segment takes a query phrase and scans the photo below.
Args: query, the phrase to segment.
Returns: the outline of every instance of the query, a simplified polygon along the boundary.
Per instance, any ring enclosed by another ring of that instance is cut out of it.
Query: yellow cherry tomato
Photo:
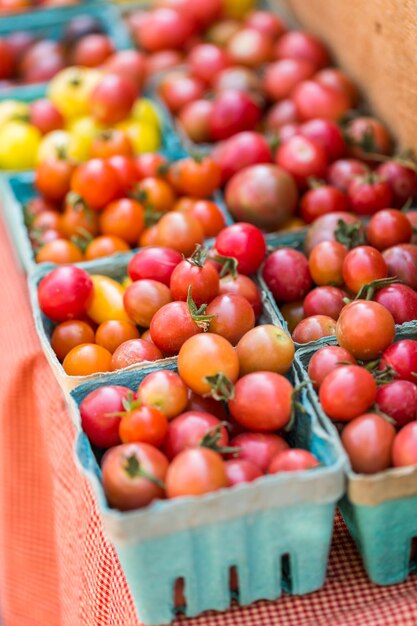
[[[161,135],[159,129],[152,124],[132,121],[125,121],[117,125],[117,127],[126,132],[132,144],[135,154],[138,154],[159,151],[161,144]]]
[[[135,121],[148,124],[152,124],[159,129],[161,125],[160,118],[157,106],[150,100],[145,98],[141,98],[136,100],[132,109],[130,118]]]
[[[33,169],[35,165],[36,156],[42,137],[38,129],[28,123],[19,121],[11,121],[0,126],[0,169],[15,170],[20,170]]]
[[[126,312],[123,305],[123,297],[125,289],[122,285],[113,279],[103,275],[91,275],[94,287],[93,298],[87,313],[90,318],[98,324],[111,320],[127,321],[131,321]]]
[[[28,121],[30,112],[29,105],[23,102],[18,101],[14,100],[5,100],[0,102],[0,126],[11,121]]]
[[[69,121],[67,125],[67,129],[74,141],[75,141],[82,156],[82,160],[89,160],[91,153],[91,148],[92,144],[98,133],[104,128],[95,120],[89,115]]]
[[[49,158],[55,158],[57,154],[64,153],[67,157],[79,162],[86,160],[86,158],[84,147],[78,138],[72,135],[67,131],[61,130],[57,130],[51,132],[44,136],[39,146],[36,160],[38,163],[44,161]]]
[[[89,98],[94,88],[102,77],[102,73],[95,69],[80,67],[69,67],[58,73],[50,82],[48,90],[48,96],[65,118],[69,119],[88,115],[89,111]]]
[[[255,9],[257,3],[256,0],[222,0],[223,8],[223,13],[225,17],[233,18],[238,19],[242,19],[251,11]]]

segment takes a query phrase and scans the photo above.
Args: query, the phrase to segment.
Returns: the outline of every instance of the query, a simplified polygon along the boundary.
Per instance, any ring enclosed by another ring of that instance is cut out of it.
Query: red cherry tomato
[[[219,294],[223,295],[227,294],[232,295],[238,295],[244,297],[251,305],[255,314],[255,319],[260,316],[263,307],[261,294],[255,282],[248,277],[242,274],[237,274],[236,278],[230,275],[220,279],[219,290]]]
[[[260,230],[251,224],[245,223],[240,223],[229,226],[222,230],[217,237],[215,243],[215,248],[220,255],[233,257],[237,259],[238,263],[238,271],[243,274],[247,275],[255,273],[259,268],[265,258],[266,250],[265,238]]]
[[[123,195],[130,193],[133,189],[138,179],[136,163],[135,160],[127,156],[117,154],[119,155],[110,156],[107,160],[108,164],[111,165],[117,176]]]
[[[334,336],[336,332],[336,321],[332,318],[326,315],[313,315],[302,320],[298,323],[293,332],[292,335],[293,340],[298,343],[303,344],[323,338],[323,337]]]
[[[170,281],[170,288],[173,300],[187,301],[188,291],[191,285],[192,297],[198,307],[209,302],[216,297],[219,291],[219,276],[215,268],[208,261],[202,262],[199,259],[199,251],[197,251],[196,256],[191,256],[189,259],[181,261],[173,270]]]
[[[281,375],[271,372],[254,372],[241,377],[235,386],[235,397],[229,401],[229,407],[231,414],[237,423],[250,430],[256,430],[260,432],[270,432],[285,426],[290,420],[293,388],[288,380]]]
[[[107,385],[98,388],[87,395],[80,404],[81,426],[92,444],[100,448],[109,448],[117,445],[121,443],[119,435],[119,426],[121,419],[121,415],[113,415],[124,411],[123,400],[127,398],[131,390],[127,387],[115,385]]]
[[[218,73],[230,65],[230,60],[227,53],[217,46],[209,43],[203,43],[194,47],[191,51],[188,57],[188,61],[190,68],[192,74],[206,83],[211,84]]]
[[[392,460],[394,467],[401,467],[417,465],[417,422],[414,421],[407,425],[396,435],[392,450]]]
[[[88,309],[93,293],[93,283],[88,273],[83,269],[72,266],[62,266],[53,270],[42,279],[38,287],[38,295],[39,305],[42,311],[48,318],[58,322],[83,317]]]
[[[406,215],[395,209],[386,209],[378,212],[372,216],[366,228],[366,235],[368,243],[379,250],[384,250],[392,246],[403,243],[409,243],[411,239],[413,232],[412,226]]]
[[[306,60],[316,65],[317,69],[329,65],[330,60],[328,52],[324,45],[316,38],[312,34],[294,30],[282,35],[278,41],[275,48],[275,56],[279,59],[286,58],[301,59]]]
[[[356,359],[346,350],[338,346],[325,346],[314,353],[308,365],[308,375],[313,384],[314,388],[318,390],[326,376],[337,367],[349,364],[356,365]]]
[[[341,421],[349,421],[368,411],[376,399],[377,391],[377,385],[371,373],[364,368],[357,365],[344,365],[333,370],[323,379],[319,392],[319,396],[323,409],[332,420]]]
[[[266,260],[263,270],[263,277],[268,287],[278,302],[289,302],[297,300],[303,297],[310,289],[312,285],[308,262],[306,258],[302,253],[291,248],[282,248],[273,252]]]
[[[246,67],[255,68],[272,60],[273,56],[273,39],[255,29],[244,26],[231,36],[227,43],[226,49],[234,65],[244,66]]]
[[[393,206],[400,208],[410,199],[417,197],[417,173],[406,165],[394,160],[389,160],[379,166],[376,171],[377,175],[387,182],[390,186],[393,198]]]
[[[293,448],[295,449],[291,449],[285,450],[277,454],[272,460],[269,466],[268,471],[269,474],[284,472],[302,471],[315,468],[320,466],[318,459],[311,453],[305,450]]]
[[[242,296],[230,294],[224,294],[216,297],[212,300],[206,310],[206,315],[214,315],[210,322],[210,331],[222,336],[228,340],[232,345],[236,345],[245,334],[255,326],[255,315],[251,304]]]
[[[344,299],[348,296],[343,290],[336,287],[328,286],[322,286],[314,289],[304,298],[304,313],[306,317],[321,315],[328,316],[336,320],[337,320],[342,309],[345,305]]]
[[[126,412],[123,416],[119,425],[119,432],[120,438],[123,443],[130,443],[137,442],[150,444],[156,447],[160,447],[164,440],[168,430],[168,421],[164,414],[158,409],[152,406],[141,406]]]
[[[167,286],[160,282],[148,279],[143,279],[133,283],[127,287],[123,297],[123,304],[129,318],[136,324],[144,328],[149,328],[153,317],[157,311],[167,304],[172,301],[170,290]]]
[[[350,107],[350,99],[344,92],[319,83],[313,80],[306,80],[299,83],[293,91],[292,98],[295,104],[297,112],[301,120],[306,121],[317,118],[321,118],[338,121],[346,114]]]
[[[99,123],[110,125],[121,121],[128,117],[137,96],[137,88],[133,80],[117,74],[108,74],[103,77],[92,92],[89,101],[91,114]]]
[[[269,433],[245,432],[238,435],[231,440],[230,445],[239,449],[239,451],[232,454],[232,458],[236,458],[240,460],[244,460],[253,464],[259,468],[262,473],[266,472],[273,457],[282,451],[288,449],[288,444],[283,438],[275,434]]]
[[[393,284],[378,290],[374,296],[374,300],[385,307],[392,315],[396,324],[402,324],[406,322],[412,321],[417,319],[417,292],[406,285],[400,284]]]
[[[271,149],[265,137],[259,133],[252,131],[244,131],[237,134],[217,144],[213,151],[212,155],[214,159],[219,165],[221,169],[222,180],[222,184],[226,183],[238,172],[248,166],[264,163],[272,163],[273,159]]]
[[[219,141],[227,139],[238,133],[245,131],[251,131],[255,129],[261,118],[261,109],[253,97],[247,93],[234,89],[230,89],[219,92],[216,96],[213,102],[213,107],[210,124],[210,133],[214,141]]]
[[[335,187],[328,185],[322,185],[309,190],[303,195],[300,208],[300,215],[304,221],[308,224],[312,222],[319,217],[326,214],[338,211],[349,211],[350,205],[347,196]]]
[[[114,447],[107,451],[102,461],[102,477],[103,487],[108,501],[111,506],[120,510],[125,511],[145,507],[156,499],[160,499],[166,497],[162,485],[165,479],[168,467],[168,460],[159,450],[149,444],[139,443],[130,443]]]
[[[397,374],[400,379],[412,382],[416,382],[417,366],[417,341],[405,339],[406,340],[401,340],[388,347],[383,353],[380,364],[380,368],[382,369],[388,366],[392,368]]]
[[[375,280],[387,277],[387,267],[383,257],[379,251],[370,246],[360,246],[348,252],[343,262],[343,276],[345,284],[351,292],[356,293],[365,285]]]
[[[361,177],[369,174],[369,167],[364,163],[356,159],[339,159],[329,166],[327,174],[327,179],[331,185],[336,187],[346,194],[352,181],[357,177]]]
[[[166,479],[166,489],[168,498],[174,498],[184,496],[192,496],[200,495],[220,489],[228,486],[225,464],[220,455],[215,451],[202,447],[183,450],[171,463],[169,467]]]
[[[121,344],[115,351],[112,356],[111,363],[111,370],[118,370],[134,364],[150,361],[155,361],[164,357],[158,348],[154,344],[142,339],[132,339]]]
[[[388,270],[388,275],[397,277],[401,282],[415,290],[417,290],[417,246],[413,244],[402,244],[391,247],[383,252],[383,257],[386,263]]]
[[[215,446],[211,449],[227,446],[229,442],[228,434],[226,429],[218,418],[209,413],[198,411],[188,411],[175,418],[170,422],[164,444],[164,452],[170,461],[186,448],[192,448],[201,446],[208,447]],[[210,441],[216,434],[218,431],[219,437],[215,443],[210,443]]]
[[[382,209],[390,207],[392,199],[392,193],[389,184],[384,180],[373,177],[370,175],[363,178],[357,178],[353,179],[348,188],[348,195],[351,205],[353,211],[360,215],[371,215]]]
[[[388,468],[391,463],[391,452],[396,432],[394,426],[387,421],[386,419],[375,413],[367,413],[352,420],[344,429],[341,436],[342,441],[351,462],[352,468],[355,472],[361,473],[370,474],[382,471]]]
[[[111,40],[107,35],[98,33],[92,33],[80,39],[75,45],[71,55],[71,63],[76,66],[93,67],[97,67],[103,64],[114,52],[114,48]]]
[[[266,67],[263,83],[266,94],[272,101],[278,101],[290,96],[295,86],[300,82],[309,78],[314,74],[316,69],[315,65],[303,59],[292,59],[286,58],[270,64]]]
[[[283,35],[286,31],[286,27],[283,21],[278,16],[271,12],[264,10],[255,10],[248,15],[245,20],[246,25],[257,30],[261,33],[272,38],[277,38]]]
[[[119,178],[116,172],[108,162],[102,159],[93,159],[77,167],[73,175],[71,182],[71,188],[75,193],[79,194],[91,210],[101,210],[121,194],[121,186]]]
[[[382,154],[389,154],[391,150],[391,138],[386,128],[380,121],[370,117],[360,116],[350,121],[347,127],[346,132],[351,145],[350,150],[352,155],[365,160],[368,152]]]
[[[172,273],[174,269],[182,260],[181,254],[175,250],[169,248],[159,247],[150,247],[136,253],[129,262],[128,269],[128,274],[133,281],[144,279],[149,279],[157,281],[169,286]]]
[[[229,486],[233,486],[241,483],[250,482],[262,476],[262,472],[257,466],[250,462],[243,459],[238,459],[236,460],[230,460],[225,462],[226,473]]]
[[[172,302],[159,309],[153,317],[150,327],[150,332],[152,340],[159,349],[165,354],[169,356],[177,354],[186,340],[195,335],[203,332],[203,327],[201,323],[198,325],[198,320],[194,320],[186,302]]]
[[[323,148],[325,150],[328,161],[331,162],[341,158],[346,153],[346,144],[341,129],[336,123],[331,120],[318,118],[320,119],[313,119],[303,124],[299,127],[299,133],[305,137],[320,144]]]
[[[417,419],[417,387],[413,382],[402,380],[396,380],[390,383],[382,385],[378,388],[376,402],[380,410],[395,420],[397,426],[401,427],[408,423]]]
[[[290,173],[294,178],[298,186],[305,187],[309,177],[316,177],[321,178],[325,176],[327,165],[327,158],[324,148],[319,144],[299,135],[295,135],[282,144],[278,149],[276,156],[276,163]]]
[[[173,115],[178,113],[183,107],[192,102],[203,97],[205,88],[204,82],[184,72],[173,72],[162,79],[159,85],[158,92],[160,96]]]
[[[310,254],[309,259],[309,267],[312,278],[317,285],[344,285],[343,270],[343,266],[344,260],[348,252],[345,246],[336,241],[323,241],[315,245]]]
[[[139,386],[137,394],[138,400],[147,406],[154,406],[160,410],[168,419],[175,417],[185,410],[188,403],[188,399],[187,388],[177,373],[166,370],[160,370],[148,374],[142,381]]]
[[[390,312],[379,303],[365,300],[355,300],[343,308],[336,325],[336,335],[339,345],[346,349],[358,359],[369,360],[377,358],[393,341],[395,334],[395,322]]]

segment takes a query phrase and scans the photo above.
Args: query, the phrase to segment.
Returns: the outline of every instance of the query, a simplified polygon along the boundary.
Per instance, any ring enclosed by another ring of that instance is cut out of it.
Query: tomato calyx
[[[217,316],[213,315],[209,315],[205,314],[208,304],[203,304],[198,308],[196,304],[192,297],[192,287],[190,284],[188,288],[187,299],[187,305],[191,316],[197,327],[203,330],[203,332],[207,332],[210,326],[210,322]]]
[[[154,210],[152,205],[148,203],[149,204],[145,204],[145,227],[148,228],[153,226],[159,222],[159,220],[163,217],[164,213],[162,212],[158,212]],[[132,197],[137,200],[139,200],[137,196],[133,195]]]
[[[208,431],[201,439],[198,446],[208,448],[221,454],[228,454],[239,453],[241,449],[239,447],[227,446],[222,446],[218,444],[219,440],[221,437],[221,432],[222,428],[228,426],[227,422],[222,421],[221,423],[215,426]]]
[[[388,277],[386,278],[376,279],[362,286],[353,300],[372,300],[374,296],[376,291],[383,288],[393,284],[397,284],[402,282],[396,277]],[[352,301],[345,297],[344,302],[347,304]]]
[[[363,152],[368,153],[377,153],[377,144],[375,140],[375,134],[373,128],[369,124],[365,131],[359,140],[353,138],[349,133],[349,132],[345,134],[345,139],[348,145],[353,146],[360,148]]]
[[[91,242],[94,238],[93,234],[81,227],[77,229],[77,234],[70,237],[70,241],[76,245],[84,253]]]
[[[141,407],[142,405],[141,401],[135,398],[133,392],[129,390],[129,393],[122,400],[122,405],[125,411],[119,411],[105,414],[106,417],[123,417],[127,414]]]
[[[234,257],[225,256],[217,254],[211,259],[223,266],[219,275],[221,279],[229,274],[233,279],[237,279],[238,275],[238,260]]]
[[[123,468],[127,475],[131,478],[144,478],[148,480],[165,491],[165,483],[159,479],[155,476],[143,469],[143,468],[136,456],[134,454],[125,457],[125,463]]]
[[[68,206],[80,212],[83,210],[88,211],[92,211],[87,205],[82,196],[72,191],[71,191],[66,195],[65,202],[66,206]]]
[[[235,388],[233,383],[227,376],[222,373],[217,373],[217,374],[205,377],[204,380],[210,387],[210,394],[215,400],[222,401],[226,401],[233,400],[235,396]]]
[[[391,416],[384,412],[379,409],[378,405],[374,405],[373,409],[372,407],[372,412],[375,413],[381,417],[386,421],[391,424],[395,426],[397,425],[397,423]]]
[[[339,219],[335,231],[335,240],[345,246],[349,250],[355,247],[365,244],[365,237],[362,229],[362,225],[359,221],[351,224],[348,224],[341,219]]]
[[[194,251],[191,256],[185,260],[192,265],[197,266],[195,267],[203,268],[205,262],[206,262],[208,255],[208,249],[200,244],[196,244],[196,247]]]
[[[369,371],[374,378],[378,386],[379,386],[393,382],[398,377],[398,373],[389,365],[388,365],[381,369],[379,367],[380,359],[377,359],[366,364],[364,363],[362,364],[365,369]]]

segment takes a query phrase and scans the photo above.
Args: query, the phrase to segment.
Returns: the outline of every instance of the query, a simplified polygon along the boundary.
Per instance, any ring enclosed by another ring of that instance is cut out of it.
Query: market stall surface
[[[74,430],[68,416],[62,394],[44,357],[34,331],[24,273],[19,269],[0,221],[0,266],[2,270],[0,317],[0,387],[1,391],[0,466],[1,483],[0,490],[0,598],[5,626],[135,626],[139,624],[129,590],[113,549],[104,533],[99,514],[87,482],[77,471],[73,458]],[[325,587],[320,592],[299,598],[284,595],[278,602],[261,602],[242,609],[236,606],[224,614],[209,613],[187,622],[188,626],[224,626],[238,624],[242,626],[276,624],[286,626],[417,626],[417,576],[412,574],[402,585],[382,588],[372,585],[366,577],[358,554],[342,521],[338,517]]]

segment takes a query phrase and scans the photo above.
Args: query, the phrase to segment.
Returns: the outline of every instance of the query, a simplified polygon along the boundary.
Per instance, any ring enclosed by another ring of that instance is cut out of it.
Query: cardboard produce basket
[[[79,432],[75,452],[79,466],[88,479],[96,496],[107,534],[115,547],[135,601],[140,619],[146,625],[165,624],[174,618],[174,585],[179,578],[184,579],[186,604],[182,611],[188,616],[195,616],[206,610],[226,610],[234,596],[242,606],[258,600],[279,598],[283,591],[299,595],[318,590],[324,584],[336,503],[344,491],[343,458],[340,454],[335,433],[322,428],[306,396],[303,402],[305,412],[299,413],[289,437],[292,445],[311,450],[321,462],[321,467],[313,470],[265,476],[253,482],[197,497],[186,497],[173,501],[157,501],[145,509],[123,513],[109,508],[102,488],[100,467],[85,435]],[[154,364],[148,368],[132,372],[123,372],[107,377],[106,383],[122,385],[135,389],[146,374],[161,368]],[[84,397],[102,383],[96,380],[80,386],[71,392],[70,409],[80,431],[80,418],[78,406]],[[229,585],[230,568],[236,568],[239,586],[237,594],[232,594]],[[176,363],[166,366],[172,370],[176,370]]]
[[[344,456],[347,475],[347,485],[346,494],[338,505],[351,534],[361,554],[366,571],[370,579],[378,585],[389,585],[403,582],[410,572],[417,569],[416,555],[412,556],[411,546],[413,538],[417,537],[417,467],[392,468],[374,475],[358,474],[354,472],[339,440],[341,452]],[[296,378],[299,382],[307,379],[307,369],[309,361],[317,349],[326,345],[337,345],[335,339],[322,339],[319,345],[298,350],[295,359]],[[307,394],[322,424],[336,434],[336,428],[321,407],[317,394],[312,385],[308,383]],[[396,333],[396,341],[403,339],[417,339],[416,323],[407,323]]]

